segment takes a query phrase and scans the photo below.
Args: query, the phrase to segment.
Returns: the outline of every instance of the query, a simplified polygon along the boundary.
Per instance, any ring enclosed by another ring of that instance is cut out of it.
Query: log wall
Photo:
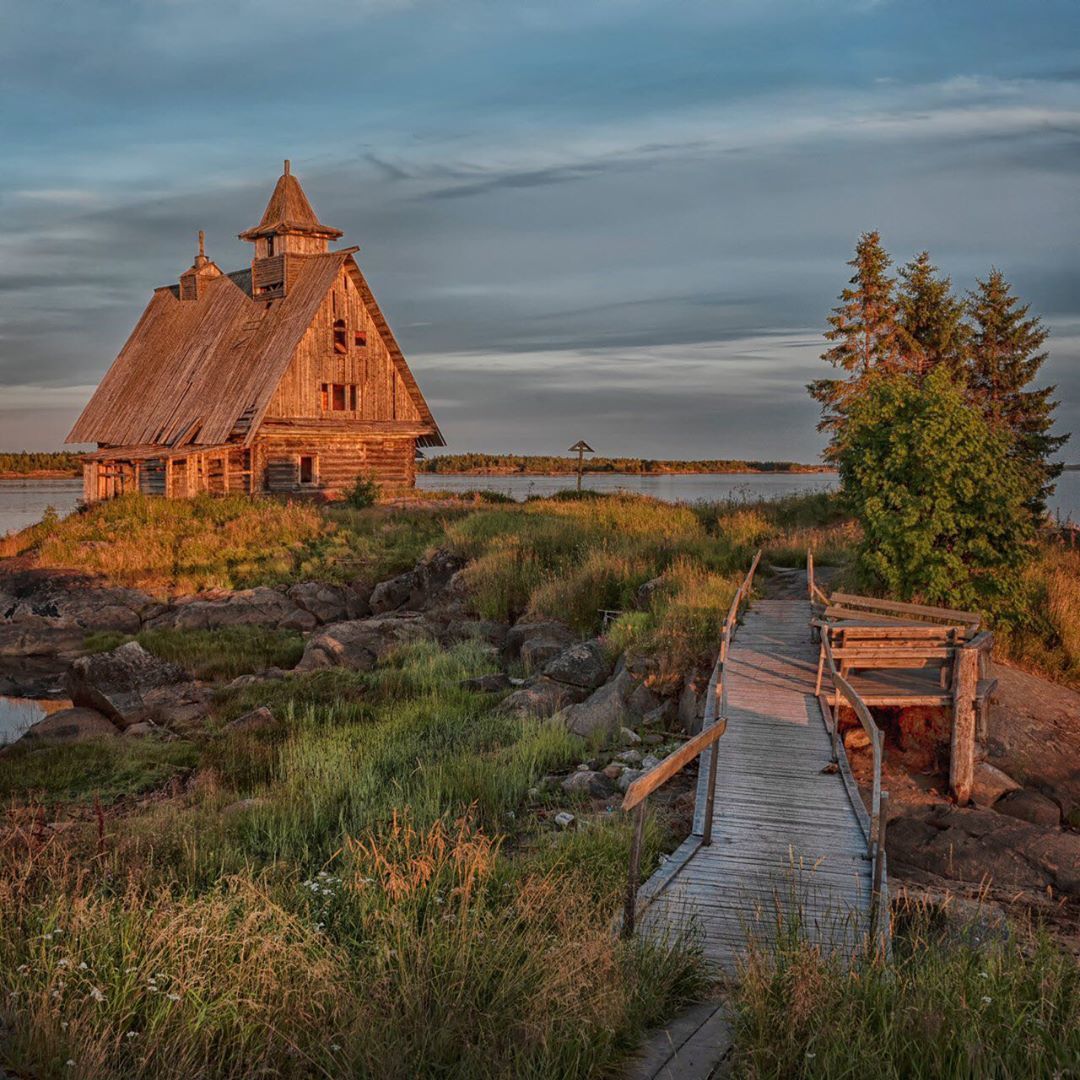
[[[358,476],[371,474],[383,488],[394,489],[413,486],[415,478],[415,439],[411,437],[376,437],[359,438],[350,435],[313,437],[280,435],[260,437],[254,448],[256,485],[260,491],[297,493],[307,491],[342,492],[350,487]],[[312,484],[300,484],[300,457],[309,455],[315,457]]]

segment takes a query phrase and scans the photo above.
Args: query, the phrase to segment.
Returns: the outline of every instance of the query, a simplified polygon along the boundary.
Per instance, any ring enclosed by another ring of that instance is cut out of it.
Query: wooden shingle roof
[[[234,440],[250,443],[277,387],[321,303],[345,263],[359,276],[351,248],[337,252],[302,257],[285,298],[269,301],[252,299],[250,270],[240,271],[206,282],[197,299],[180,301],[177,286],[158,288],[128,340],[66,439],[70,443],[97,443],[112,446],[210,446]],[[432,416],[381,314],[376,320],[423,420],[430,423],[436,435],[421,442],[443,445]]]
[[[335,239],[343,235],[341,230],[326,226],[320,223],[297,178],[292,175],[287,160],[284,171],[277,183],[258,226],[239,234],[240,239],[251,241],[263,236],[284,232],[312,233],[330,239]]]

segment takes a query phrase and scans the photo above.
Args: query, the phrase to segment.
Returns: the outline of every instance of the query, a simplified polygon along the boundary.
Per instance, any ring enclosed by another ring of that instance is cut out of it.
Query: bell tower
[[[239,238],[254,244],[255,250],[252,265],[252,296],[261,299],[276,299],[286,295],[289,278],[289,264],[294,258],[327,252],[329,242],[342,236],[342,231],[320,224],[297,178],[291,174],[290,161],[285,159],[283,173],[278,180],[259,225],[240,234]]]
[[[205,237],[203,229],[198,231],[198,250],[192,266],[179,277],[179,292],[181,300],[198,300],[209,281],[222,276],[222,271],[205,255]]]

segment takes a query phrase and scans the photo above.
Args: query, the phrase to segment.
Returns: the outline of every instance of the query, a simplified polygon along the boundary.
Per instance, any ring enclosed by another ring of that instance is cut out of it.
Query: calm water
[[[648,476],[609,474],[586,474],[583,486],[598,491],[626,491],[650,495],[668,501],[686,501],[766,498],[829,489],[836,485],[834,474],[703,474]],[[81,481],[77,479],[41,480],[0,480],[0,536],[38,521],[50,504],[62,515],[71,512],[81,497]],[[421,489],[452,492],[481,489],[500,491],[520,500],[532,495],[543,495],[575,486],[574,476],[470,476],[419,474],[416,482]],[[1059,478],[1056,493],[1049,508],[1060,517],[1080,521],[1080,471],[1068,471]]]
[[[71,702],[67,700],[41,700],[0,696],[0,746],[15,741],[33,724],[59,709],[70,707]]]

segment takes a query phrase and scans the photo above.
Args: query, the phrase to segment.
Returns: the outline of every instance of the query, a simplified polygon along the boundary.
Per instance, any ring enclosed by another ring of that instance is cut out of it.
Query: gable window
[[[344,319],[336,319],[333,324],[333,347],[335,352],[341,354],[345,354],[348,350],[346,325]]]
[[[358,387],[354,384],[349,385],[349,396],[350,402],[349,407],[351,411],[357,411],[358,401]]]
[[[320,403],[322,411],[327,411],[329,408],[329,384],[323,382],[320,387]]]
[[[315,457],[312,455],[301,455],[299,458],[299,484],[308,485],[315,483]]]
[[[346,386],[343,384],[333,384],[332,389],[332,407],[333,411],[344,411],[346,408]]]
[[[354,332],[354,345],[361,347],[367,345],[367,332],[359,330]]]

